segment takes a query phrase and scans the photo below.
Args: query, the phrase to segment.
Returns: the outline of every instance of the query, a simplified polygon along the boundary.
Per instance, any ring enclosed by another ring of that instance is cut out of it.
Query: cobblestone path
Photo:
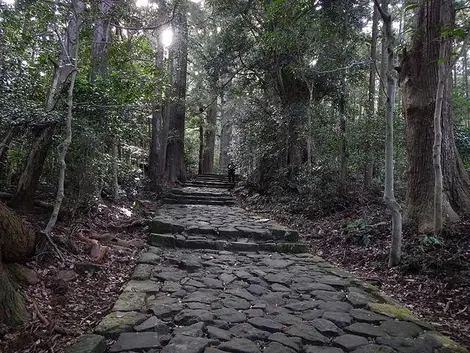
[[[150,248],[140,258],[130,281],[126,286],[112,310],[96,328],[95,334],[82,336],[69,352],[91,353],[110,352],[187,353],[348,353],[402,353],[465,352],[462,348],[433,331],[428,325],[418,320],[407,310],[396,305],[373,288],[321,259],[305,252],[305,245],[298,242],[298,233],[272,223],[268,220],[254,217],[230,205],[234,202],[223,188],[227,186],[220,177],[211,176],[194,181],[189,187],[173,191],[167,198],[169,204],[161,210],[150,226]]]

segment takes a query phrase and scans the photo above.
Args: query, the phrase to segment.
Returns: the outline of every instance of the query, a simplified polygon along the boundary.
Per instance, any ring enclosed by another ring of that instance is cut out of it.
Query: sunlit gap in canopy
[[[144,7],[149,6],[149,3],[151,3],[151,0],[136,0],[136,6],[139,7]],[[203,7],[204,3],[204,0],[191,0],[191,2],[198,3],[202,5]],[[14,3],[14,0],[0,0],[1,3],[1,1],[10,2]]]
[[[14,5],[15,1],[16,0],[0,0],[0,4],[1,3],[9,5]]]
[[[172,44],[173,40],[173,32],[172,28],[167,28],[163,30],[161,34],[161,40],[164,47],[168,47]]]

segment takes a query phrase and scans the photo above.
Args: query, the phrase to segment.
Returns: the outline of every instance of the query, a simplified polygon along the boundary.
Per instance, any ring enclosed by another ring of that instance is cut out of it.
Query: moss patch
[[[385,315],[391,317],[413,322],[418,325],[427,329],[433,329],[431,325],[427,323],[422,321],[417,317],[408,309],[402,306],[397,305],[388,303],[385,304],[381,303],[368,303],[368,307],[373,311],[377,313]]]
[[[469,353],[469,351],[464,347],[455,342],[449,338],[439,333],[435,332],[428,333],[440,343],[442,344],[442,347],[437,351],[440,353]]]

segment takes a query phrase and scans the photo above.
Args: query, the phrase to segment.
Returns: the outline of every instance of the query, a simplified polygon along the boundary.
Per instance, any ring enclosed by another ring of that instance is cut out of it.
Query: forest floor
[[[470,220],[466,219],[448,229],[440,239],[430,235],[416,234],[408,229],[404,229],[402,265],[388,269],[387,264],[390,245],[391,217],[387,213],[379,197],[372,197],[372,202],[359,201],[342,210],[320,218],[311,217],[288,211],[289,207],[284,198],[282,203],[272,203],[260,197],[239,197],[239,201],[249,210],[274,217],[277,221],[302,233],[305,241],[309,242],[312,252],[378,287],[391,297],[407,307],[442,333],[469,347],[470,347]],[[300,200],[291,200],[295,204]]]
[[[27,287],[24,292],[28,309],[32,318],[23,326],[14,328],[0,327],[0,352],[19,353],[62,353],[66,347],[80,335],[91,331],[96,325],[109,311],[120,294],[122,287],[129,279],[135,264],[136,259],[146,245],[144,233],[144,225],[149,215],[154,213],[159,204],[148,195],[139,195],[132,201],[126,200],[118,203],[104,202],[86,214],[75,215],[71,220],[60,220],[53,232],[53,238],[58,247],[58,252],[49,246],[46,251],[41,247],[36,256],[26,265],[37,273],[37,278],[32,278],[33,284]],[[36,208],[30,212],[19,214],[38,231],[45,227],[51,211],[40,208]]]

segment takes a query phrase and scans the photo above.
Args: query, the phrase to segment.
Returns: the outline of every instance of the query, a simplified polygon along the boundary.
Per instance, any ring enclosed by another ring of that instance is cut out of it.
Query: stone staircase
[[[154,246],[176,247],[198,249],[228,250],[239,251],[272,251],[292,253],[299,253],[307,251],[307,246],[299,241],[299,233],[281,226],[269,220],[246,213],[243,209],[236,207],[232,194],[227,190],[233,187],[233,183],[229,183],[226,175],[206,174],[196,176],[185,184],[183,188],[173,188],[166,196],[164,200],[165,204],[154,219],[150,223],[149,229],[151,233],[149,239],[150,244]]]
[[[183,188],[174,188],[167,194],[164,200],[165,204],[200,205],[231,206],[235,204],[232,196],[228,189],[232,188],[234,184],[228,182],[227,176],[214,174],[205,174],[203,175],[196,175],[195,177],[185,184]]]

